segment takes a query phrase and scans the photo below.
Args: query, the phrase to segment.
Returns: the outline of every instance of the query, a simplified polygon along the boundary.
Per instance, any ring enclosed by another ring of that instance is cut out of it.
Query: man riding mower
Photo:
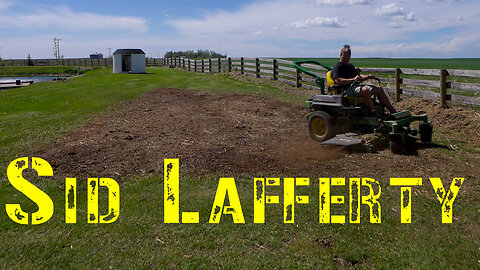
[[[403,153],[407,144],[409,135],[414,136],[420,133],[420,140],[426,143],[431,142],[433,130],[432,126],[428,121],[427,115],[412,115],[408,109],[397,113],[381,87],[361,85],[361,81],[365,79],[375,79],[380,82],[380,80],[371,75],[361,75],[351,64],[346,66],[339,65],[333,69],[315,60],[294,61],[293,65],[297,70],[315,78],[316,85],[321,89],[321,95],[315,95],[306,101],[310,112],[307,116],[309,134],[314,140],[326,143],[333,140],[336,135],[345,133],[360,129],[384,134],[389,140],[391,152],[396,153]],[[319,65],[328,71],[326,75],[327,80],[328,94],[325,94],[325,79],[301,66],[305,64]],[[410,123],[420,121],[418,130],[411,128]],[[391,113],[385,115],[385,106]],[[347,137],[340,140],[348,140]]]

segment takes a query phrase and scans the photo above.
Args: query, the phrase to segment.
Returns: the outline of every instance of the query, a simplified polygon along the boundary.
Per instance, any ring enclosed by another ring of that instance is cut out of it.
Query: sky
[[[166,51],[192,50],[211,50],[234,57],[337,57],[344,44],[351,45],[352,57],[421,58],[480,58],[480,1],[476,0],[261,0],[240,1],[146,0],[129,1],[123,0],[92,1],[42,0],[0,0],[0,57],[7,59],[26,58],[29,53],[32,58],[53,58],[53,38],[60,38],[60,54],[67,58],[88,57],[90,53],[100,52],[106,56],[120,48],[139,48],[144,50],[148,57],[162,57]]]

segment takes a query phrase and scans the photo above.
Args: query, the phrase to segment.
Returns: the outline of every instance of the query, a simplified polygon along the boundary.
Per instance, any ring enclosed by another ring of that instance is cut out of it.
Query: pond
[[[17,81],[15,80],[20,80],[23,82],[29,81],[33,81],[34,83],[50,81],[57,77],[53,76],[39,76],[37,77],[0,77],[0,83],[14,83]],[[60,79],[64,79],[66,77],[59,77]]]

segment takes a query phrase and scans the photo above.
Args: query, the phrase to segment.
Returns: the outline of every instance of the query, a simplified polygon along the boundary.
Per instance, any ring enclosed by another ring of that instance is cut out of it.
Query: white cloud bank
[[[76,12],[67,7],[53,7],[48,10],[42,10],[35,13],[25,14],[23,12],[17,13],[13,11],[9,11],[9,16],[0,16],[0,28],[17,28],[40,29],[58,28],[72,32],[113,29],[124,29],[132,31],[145,33],[148,29],[146,19],[137,17],[119,16],[113,16],[87,12]],[[12,5],[8,2],[0,0],[0,8],[7,8]]]
[[[0,53],[9,57],[25,57],[27,53],[32,53],[32,57],[49,57],[51,53],[51,33],[59,32],[65,57],[80,57],[94,51],[108,52],[108,48],[135,47],[144,49],[149,55],[158,56],[169,50],[210,49],[233,56],[255,57],[260,56],[287,57],[336,57],[343,44],[351,44],[354,57],[480,57],[480,37],[478,33],[480,1],[442,0],[404,1],[380,0],[256,0],[234,11],[209,10],[201,14],[176,16],[151,17],[148,21],[142,17],[102,15],[97,12],[79,12],[67,7],[62,7],[26,13],[10,9],[8,17],[0,16],[0,30],[3,34],[17,28],[42,30],[37,34],[22,37],[2,35]],[[0,11],[11,8],[13,1],[0,0]],[[167,34],[153,34],[149,29],[167,29]]]
[[[180,37],[185,38],[189,37],[193,40],[211,41],[211,48],[215,48],[219,38],[222,38],[222,46],[230,55],[241,56],[287,56],[277,54],[286,52],[288,56],[337,56],[338,47],[346,43],[359,48],[357,56],[372,57],[376,56],[387,57],[460,57],[480,57],[480,52],[464,51],[464,47],[477,46],[471,37],[476,31],[476,26],[479,22],[479,16],[474,16],[480,9],[480,1],[436,0],[434,5],[427,0],[421,1],[361,0],[319,0],[313,1],[287,0],[271,0],[269,1],[256,1],[237,11],[223,11],[207,13],[197,19],[170,20],[166,23],[177,30]],[[242,45],[256,44],[260,47],[273,47],[268,52],[261,51],[244,53],[245,50],[238,51],[234,49]]]

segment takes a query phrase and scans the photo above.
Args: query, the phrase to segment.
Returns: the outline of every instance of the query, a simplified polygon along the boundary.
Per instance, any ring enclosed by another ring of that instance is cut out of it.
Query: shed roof
[[[118,49],[113,53],[116,54],[146,54],[140,49]]]

